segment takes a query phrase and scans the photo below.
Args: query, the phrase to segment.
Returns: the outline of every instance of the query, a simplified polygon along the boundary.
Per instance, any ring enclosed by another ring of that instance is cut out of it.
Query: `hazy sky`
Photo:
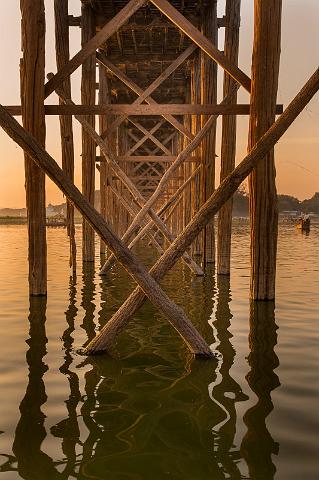
[[[319,0],[283,0],[281,69],[278,98],[278,103],[283,103],[285,107],[299,90],[318,65],[319,27]],[[294,195],[302,199],[312,196],[315,191],[319,191],[319,93],[316,96],[278,144],[276,148],[277,182],[278,192]],[[20,104],[19,91],[20,29],[20,19],[19,0],[10,0],[1,11],[0,22],[0,56],[2,68],[0,79],[0,103],[4,105]],[[23,156],[21,151],[0,128],[0,207],[25,207]],[[240,68],[250,75],[253,26],[253,0],[242,0],[242,23],[240,43]],[[56,72],[54,47],[53,14],[53,0],[46,0],[47,30],[47,72]],[[60,163],[60,147],[58,119],[54,117],[47,117],[47,149]],[[238,129],[238,162],[244,157],[247,146],[247,118],[240,118]],[[76,183],[80,184],[80,146],[78,125],[74,122],[76,145]],[[58,203],[63,201],[62,196],[52,183],[47,181],[47,202]],[[80,49],[80,31],[74,26],[71,30],[71,43],[72,55]],[[80,69],[72,75],[73,99],[78,103],[80,90],[79,77]],[[80,13],[80,0],[70,0],[70,13],[77,15]],[[248,95],[243,92],[239,98],[239,102],[249,102]],[[223,14],[224,0],[219,0],[220,15]],[[220,42],[219,49],[223,49],[222,42],[223,30],[220,28]],[[57,103],[54,93],[46,102]],[[217,175],[219,160],[217,158]]]

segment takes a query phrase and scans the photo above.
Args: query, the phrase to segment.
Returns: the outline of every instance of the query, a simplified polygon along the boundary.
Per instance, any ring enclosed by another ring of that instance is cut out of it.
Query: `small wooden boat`
[[[309,232],[310,230],[310,218],[307,216],[303,217],[301,217],[296,225],[296,227],[302,231]]]
[[[49,227],[60,227],[64,228],[67,226],[65,217],[61,214],[58,214],[47,218],[46,221],[46,226]]]

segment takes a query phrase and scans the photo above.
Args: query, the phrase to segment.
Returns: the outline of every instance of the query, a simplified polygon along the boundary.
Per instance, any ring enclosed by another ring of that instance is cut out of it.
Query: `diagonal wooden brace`
[[[82,214],[96,232],[114,253],[119,261],[143,290],[155,307],[161,311],[179,333],[187,344],[193,354],[210,358],[214,355],[205,341],[192,324],[185,314],[166,294],[148,272],[144,266],[120,240],[114,233],[103,218],[86,199],[53,159],[33,136],[29,133],[0,105],[0,125],[4,130],[37,164],[49,177]]]
[[[197,236],[226,202],[230,198],[259,162],[263,161],[268,152],[272,149],[313,97],[319,89],[319,67],[282,114],[257,143],[244,159],[224,180],[198,212],[193,219],[149,272],[159,282],[174,265],[180,256],[190,245]],[[89,354],[107,350],[114,344],[117,336],[127,324],[131,318],[144,302],[145,296],[138,287],[128,298],[119,309],[86,348],[85,352]]]
[[[188,20],[166,0],[151,0],[151,2],[194,42],[213,60],[217,63],[231,76],[250,93],[251,89],[251,80],[245,73],[240,70],[236,64],[234,64],[206,37]]]

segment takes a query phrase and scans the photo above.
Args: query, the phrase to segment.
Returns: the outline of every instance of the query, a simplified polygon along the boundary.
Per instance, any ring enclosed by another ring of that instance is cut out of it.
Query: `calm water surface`
[[[119,339],[113,357],[84,358],[74,353],[74,349],[93,337],[132,290],[133,283],[121,268],[116,268],[108,277],[101,279],[90,266],[82,270],[80,258],[77,279],[69,279],[68,247],[64,229],[48,229],[49,273],[48,299],[34,298],[29,302],[27,280],[27,232],[25,226],[0,226],[0,386],[0,478],[4,480],[96,479],[119,480],[244,479],[319,480],[319,383],[318,372],[319,348],[319,225],[314,225],[309,235],[303,235],[292,226],[284,225],[280,227],[278,278],[276,307],[271,303],[250,304],[248,299],[249,287],[249,241],[247,225],[238,224],[235,228],[231,279],[217,278],[211,269],[203,279],[193,277],[181,264],[162,283],[171,297],[182,306],[219,355],[219,362],[194,360],[170,326],[147,302]],[[144,248],[140,252],[148,263],[154,253]]]

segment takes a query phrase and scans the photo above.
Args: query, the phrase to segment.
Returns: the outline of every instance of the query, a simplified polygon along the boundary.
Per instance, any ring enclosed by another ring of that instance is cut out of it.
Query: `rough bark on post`
[[[108,183],[109,167],[106,162],[101,162],[99,171],[100,173],[100,212],[103,218],[106,219],[108,211],[108,201],[109,193]],[[105,68],[99,64],[99,104],[101,105],[110,103],[110,90],[109,81],[107,77]],[[106,129],[109,121],[107,115],[99,115],[99,129],[100,133],[104,132]],[[100,238],[100,251],[101,255],[106,253],[106,247],[104,241]]]
[[[201,183],[201,203],[205,203],[215,189],[215,158],[216,136],[216,124],[208,133],[204,139],[202,145],[202,161],[203,165]],[[210,59],[205,52],[201,51],[201,104],[217,104],[217,64]],[[204,15],[202,19],[202,32],[214,45],[218,46],[217,4],[217,0],[211,0],[210,5],[203,11]],[[215,239],[214,218],[203,231],[203,264],[215,262]],[[207,116],[201,116],[202,127],[207,120]]]
[[[83,194],[93,206],[94,205],[95,191],[95,167],[96,147],[95,143],[85,130],[82,129],[82,190]],[[95,53],[85,60],[82,66],[81,99],[83,105],[95,105],[96,83],[96,62]],[[88,4],[82,4],[81,30],[82,34],[82,47],[96,34],[94,11]],[[83,219],[83,231],[82,235],[83,241],[83,261],[94,261],[95,248],[94,241],[94,232],[90,225]],[[94,128],[96,118],[92,115],[85,118]]]
[[[251,246],[251,298],[257,300],[274,300],[275,293],[276,257],[278,221],[277,200],[275,176],[276,176],[273,150],[267,154],[267,158],[254,170],[249,178],[250,200]],[[254,43],[252,65],[252,81],[250,127],[249,132],[249,149],[251,149],[275,120],[275,113],[279,71],[281,28],[281,10],[282,4],[281,0],[270,0],[266,3],[261,0],[255,0],[255,12]]]
[[[217,274],[229,275],[230,271],[231,241],[233,200],[231,198],[221,209],[218,216]],[[226,0],[226,15],[224,55],[235,65],[238,65],[240,17],[241,0]],[[224,115],[222,121],[221,165],[220,179],[221,183],[235,167],[236,147],[236,131],[237,121],[236,116],[228,116]],[[225,72],[224,77],[224,97],[230,93],[236,83],[234,79]],[[236,104],[237,100],[237,91],[233,96],[232,104]]]
[[[56,60],[58,71],[63,68],[65,64],[69,61],[70,56],[69,47],[69,30],[68,7],[68,0],[54,0],[55,26]],[[74,181],[74,149],[72,116],[59,115],[61,137],[62,157],[62,169],[71,180]],[[74,214],[74,206],[67,200],[67,232],[70,239],[70,265],[74,272],[76,268],[76,248],[75,237]],[[62,87],[67,96],[71,96],[71,82],[69,76],[64,82]],[[63,105],[63,101],[59,100],[60,105]]]
[[[45,140],[44,86],[45,74],[45,17],[44,0],[20,0],[20,5],[22,17],[21,26],[22,45],[23,57],[20,64],[22,117],[23,126],[45,146]],[[29,289],[30,295],[46,295],[47,289],[46,227],[45,192],[45,175],[29,156],[25,153],[25,177],[26,201],[28,220],[28,232],[29,248],[28,252],[29,266]]]
[[[201,69],[200,52],[197,52],[195,55],[191,73],[191,100],[192,104],[201,104]],[[200,181],[199,177],[195,177],[192,185],[191,198],[191,210],[192,218],[196,214],[200,207]],[[201,125],[201,120],[199,115],[192,115],[191,120],[191,131],[194,136],[200,131]],[[202,251],[202,233],[195,240],[191,248],[194,255],[200,255]],[[202,150],[202,144],[193,153],[194,156],[201,156]],[[192,168],[193,172],[196,168],[196,163],[193,163]]]

